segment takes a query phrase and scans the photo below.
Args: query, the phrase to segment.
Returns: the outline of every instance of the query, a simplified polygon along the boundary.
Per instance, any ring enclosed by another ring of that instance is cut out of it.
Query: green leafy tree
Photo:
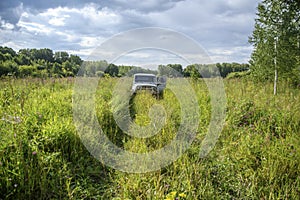
[[[274,80],[274,94],[276,94],[277,84],[278,78],[284,79],[288,79],[296,83],[299,82],[299,62],[300,48],[299,50],[300,20],[300,4],[299,0],[290,0],[286,1],[276,0],[263,0],[258,6],[257,18],[255,22],[255,26],[252,35],[248,41],[254,45],[254,50],[251,57],[250,66],[252,75],[258,79],[262,80]]]
[[[14,57],[10,54],[8,53],[4,53],[0,52],[0,61],[6,61],[13,60]]]
[[[51,71],[52,75],[60,77],[58,76],[61,76],[63,74],[62,65],[59,63],[57,63],[55,62],[52,67]]]
[[[118,66],[115,66],[117,65],[110,63],[112,64],[109,64],[107,68],[106,68],[104,72],[110,75],[111,76],[118,76],[119,72]]]
[[[74,68],[74,64],[75,65],[77,64],[72,63],[67,60],[68,61],[63,62],[62,65],[62,66],[65,76],[74,76],[74,70],[75,72]]]
[[[42,59],[48,62],[53,62],[54,60],[54,55],[52,50],[47,48],[42,48],[44,49],[40,49],[38,50],[39,54],[39,57],[40,55],[39,59]]]
[[[134,68],[133,66],[126,66],[123,65],[119,66],[119,72],[120,76],[124,76],[128,74],[128,72]]]
[[[18,67],[17,63],[16,63],[12,60],[6,60],[8,61],[0,62],[0,76],[5,75],[5,76],[8,75],[17,75],[18,73]]]
[[[80,66],[81,65],[83,61],[79,56],[75,55],[70,55],[69,60],[70,62]]]
[[[133,66],[130,71],[127,72],[126,75],[131,76],[132,76],[137,73],[146,73],[153,74],[157,74],[157,71],[152,70],[139,67]]]
[[[32,76],[33,74],[36,70],[36,68],[34,66],[30,65],[21,65],[23,66],[19,66],[19,76],[22,77]]]
[[[8,54],[12,56],[13,57],[17,55],[17,54],[13,49],[8,47],[4,47],[0,46],[0,53],[4,54]]]
[[[0,63],[0,76],[5,76],[9,74],[14,74],[12,73],[17,71],[17,64],[10,60],[7,61],[1,62]]]
[[[182,65],[178,64],[169,64],[165,65],[159,65],[158,68],[158,74],[161,75],[172,77],[178,77],[182,76],[183,72],[183,70]]]
[[[178,77],[178,76],[182,76],[183,73],[183,69],[181,64],[168,64],[167,67],[169,67],[174,70],[171,70],[173,76]]]
[[[31,61],[30,62],[30,57],[27,56],[23,54],[17,54],[19,55],[15,57],[16,64],[17,62],[18,64],[19,65],[30,65]]]
[[[190,77],[194,79],[197,79],[201,77],[201,76],[196,66],[197,65],[191,64],[193,65],[188,65],[183,71],[184,76],[186,77]]]
[[[28,49],[21,49],[18,51],[18,55],[20,55],[21,54],[26,56],[30,58],[31,54],[30,49],[26,48]]]
[[[67,60],[67,62],[66,60],[63,64],[62,62],[62,66],[64,70],[72,72],[73,68],[73,67],[72,63]]]
[[[66,52],[57,52],[54,54],[52,50],[47,48],[37,49],[36,48],[30,49],[28,48],[24,49],[20,49],[17,54],[12,48],[0,46],[0,76],[15,75],[21,77],[29,76],[38,77],[49,77],[53,76],[57,77],[66,76],[73,76],[78,73],[78,71],[83,62],[83,61],[79,56],[75,55],[70,55]],[[104,65],[101,61],[92,62],[96,64],[94,67],[98,67],[104,70],[107,65],[106,60]],[[95,72],[99,70],[95,69],[93,75],[95,75]]]
[[[166,67],[168,66],[163,65],[159,65],[158,68],[158,74],[162,76],[163,75],[169,76],[170,72],[170,68]]]
[[[61,64],[69,59],[69,54],[67,52],[63,51],[58,51],[60,52],[55,52],[54,57],[54,61],[59,63]]]
[[[80,75],[95,76],[97,69],[97,62],[91,61],[84,61],[82,65],[82,68],[80,72],[79,73]]]

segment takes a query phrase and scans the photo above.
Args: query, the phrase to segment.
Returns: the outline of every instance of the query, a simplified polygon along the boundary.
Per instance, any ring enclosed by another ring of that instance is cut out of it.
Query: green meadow
[[[274,97],[272,83],[255,82],[246,78],[224,79],[227,100],[225,124],[215,146],[205,158],[199,158],[200,147],[209,126],[211,114],[210,96],[203,80],[188,79],[196,94],[200,118],[195,140],[180,158],[167,166],[153,172],[141,173],[128,173],[119,171],[109,167],[92,156],[82,142],[73,121],[72,97],[74,86],[74,78],[45,79],[31,78],[21,79],[1,78],[0,86],[0,199],[298,199],[300,194],[300,88],[294,88],[283,82],[278,83],[278,94]],[[163,99],[156,99],[146,92],[139,93],[130,102],[130,115],[138,125],[145,126],[150,123],[149,110],[156,103],[165,108],[166,123],[155,136],[148,138],[135,138],[126,134],[119,128],[114,119],[112,103],[113,89],[119,78],[106,78],[100,80],[96,94],[96,110],[98,121],[107,137],[116,145],[128,151],[143,153],[162,148],[174,138],[179,127],[181,114],[180,105],[173,92],[166,88]]]

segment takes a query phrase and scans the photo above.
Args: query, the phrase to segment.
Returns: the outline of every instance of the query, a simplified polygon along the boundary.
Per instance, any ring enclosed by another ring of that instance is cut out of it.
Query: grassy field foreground
[[[300,91],[281,83],[277,96],[272,96],[272,85],[267,83],[255,83],[251,81],[240,79],[224,80],[227,98],[227,111],[226,122],[217,144],[207,157],[199,159],[200,144],[206,133],[210,118],[210,98],[203,80],[190,81],[196,93],[201,114],[197,137],[189,149],[177,160],[168,166],[154,172],[141,174],[133,174],[117,171],[104,165],[90,155],[81,141],[73,123],[72,102],[74,79],[1,79],[0,85],[0,199],[299,199],[300,192]],[[171,90],[165,90],[164,100],[157,100],[146,93],[138,94],[131,103],[131,113],[136,123],[142,126],[149,124],[148,110],[154,104],[161,104],[166,109],[167,123],[157,135],[147,139],[139,139],[127,136],[118,127],[114,120],[111,106],[112,90],[118,79],[107,78],[100,81],[96,97],[96,107],[98,120],[103,130],[113,143],[132,152],[145,152],[159,149],[168,143],[175,135],[180,122],[180,106]]]

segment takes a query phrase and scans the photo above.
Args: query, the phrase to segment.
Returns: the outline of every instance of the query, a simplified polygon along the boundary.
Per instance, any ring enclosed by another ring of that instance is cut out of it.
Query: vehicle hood
[[[148,86],[157,87],[157,85],[153,83],[137,83],[133,85],[136,86]]]

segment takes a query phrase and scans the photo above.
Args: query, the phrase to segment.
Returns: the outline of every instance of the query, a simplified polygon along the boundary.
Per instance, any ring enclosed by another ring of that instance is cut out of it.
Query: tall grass
[[[0,123],[1,131],[0,159],[0,196],[4,199],[43,199],[72,198],[76,196],[78,198],[85,198],[99,194],[99,190],[93,194],[94,187],[107,181],[103,175],[103,169],[99,162],[91,157],[82,144],[76,133],[75,128],[72,122],[72,113],[71,96],[73,88],[73,80],[67,79],[53,79],[45,80],[31,79],[17,80],[12,79],[1,81],[1,107],[0,111],[1,119]]]
[[[224,80],[227,98],[227,113],[226,122],[217,144],[207,157],[199,158],[200,146],[208,128],[211,112],[210,98],[205,83],[201,80],[190,80],[198,99],[200,118],[197,136],[191,146],[181,157],[171,164],[157,171],[139,174],[121,172],[106,166],[91,156],[82,143],[74,126],[72,116],[72,96],[74,79],[1,79],[0,84],[0,199],[176,199],[298,199],[300,192],[300,93],[298,89],[290,88],[282,83],[277,96],[272,96],[272,84],[257,83],[244,79],[236,79]],[[149,110],[154,104],[159,104],[165,108],[166,122],[160,131],[152,138],[137,138],[124,134],[114,120],[112,104],[113,89],[118,79],[108,78],[101,80],[96,97],[96,107],[98,120],[104,132],[114,144],[126,150],[136,152],[149,152],[161,148],[170,142],[175,136],[179,126],[181,113],[179,103],[172,90],[165,90],[164,99],[157,100],[145,92],[139,93],[130,103],[131,115],[139,126],[145,126],[150,124]]]

